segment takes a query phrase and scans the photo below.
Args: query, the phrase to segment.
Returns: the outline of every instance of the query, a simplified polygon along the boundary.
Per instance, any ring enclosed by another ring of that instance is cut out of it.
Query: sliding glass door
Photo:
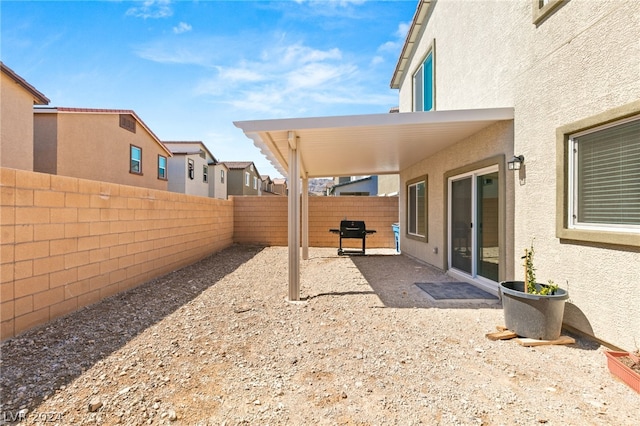
[[[494,167],[456,176],[449,179],[449,267],[473,278],[480,277],[496,282],[499,280],[499,182],[498,168]]]

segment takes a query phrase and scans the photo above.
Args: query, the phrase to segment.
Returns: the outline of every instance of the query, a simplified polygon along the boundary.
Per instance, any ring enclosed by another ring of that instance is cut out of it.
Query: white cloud
[[[378,65],[385,62],[385,59],[381,56],[374,56],[371,61],[370,63],[372,67],[373,66]]]
[[[170,5],[170,0],[144,0],[141,5],[132,7],[127,10],[126,15],[145,19],[150,18],[156,19],[157,18],[165,18],[173,15],[173,11]]]
[[[371,97],[373,82],[379,80],[378,73],[383,72],[386,83],[386,70],[373,69],[372,65],[381,63],[386,56],[381,54],[373,57],[362,55],[359,51],[347,53],[336,47],[316,48],[296,38],[295,42],[287,43],[292,36],[277,34],[244,34],[240,36],[236,34],[225,37],[212,37],[164,38],[138,48],[136,52],[142,58],[163,63],[200,65],[200,78],[193,84],[192,95],[226,106],[226,112],[235,111],[235,119],[242,116],[260,116],[277,117],[313,114],[325,115],[326,110],[334,111],[334,105],[375,105],[381,101],[383,108],[396,102],[396,96],[391,93],[382,97]]]
[[[206,65],[208,64],[209,60],[205,52],[178,46],[173,46],[173,48],[167,48],[161,45],[150,45],[136,48],[135,53],[140,57],[154,62],[163,63],[185,64]]]
[[[399,24],[399,25],[395,35],[400,39],[404,40],[408,32],[410,27],[410,23],[408,22],[403,22]]]
[[[192,26],[184,22],[180,22],[178,25],[178,26],[173,27],[173,31],[175,34],[179,34],[191,31],[192,30]]]
[[[388,41],[379,46],[378,49],[379,52],[389,52],[398,55],[404,43],[410,24],[405,22],[399,24],[397,29],[394,34],[395,40]]]

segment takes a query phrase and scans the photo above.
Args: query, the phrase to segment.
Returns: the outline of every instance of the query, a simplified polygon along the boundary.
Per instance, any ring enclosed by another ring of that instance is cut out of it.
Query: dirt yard
[[[287,248],[236,245],[195,264],[2,343],[0,424],[23,418],[26,424],[46,424],[299,425],[409,425],[414,424],[473,425],[640,425],[640,396],[608,372],[603,347],[580,337],[574,345],[525,348],[512,341],[491,341],[484,336],[503,323],[502,309],[489,306],[436,308],[413,283],[444,278],[437,272],[404,256],[376,255],[355,258],[337,257],[335,249],[310,249],[311,259],[302,263],[301,302],[287,302]]]

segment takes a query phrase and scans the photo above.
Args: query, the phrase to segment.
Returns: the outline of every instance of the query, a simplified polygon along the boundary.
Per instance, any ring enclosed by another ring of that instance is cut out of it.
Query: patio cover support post
[[[294,131],[288,131],[288,143],[289,147],[288,152],[289,168],[288,172],[289,182],[288,211],[288,232],[289,288],[288,297],[290,301],[298,301],[300,298],[299,268],[300,258],[300,200],[299,169],[300,157],[297,145],[297,137]]]
[[[308,229],[309,225],[308,208],[308,179],[305,175],[302,180],[302,207],[302,236],[302,260],[309,260],[309,240]]]

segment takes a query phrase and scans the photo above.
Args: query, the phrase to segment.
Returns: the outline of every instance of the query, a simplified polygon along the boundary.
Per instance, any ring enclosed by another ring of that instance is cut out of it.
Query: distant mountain
[[[333,185],[333,179],[328,179],[326,178],[322,179],[318,178],[314,178],[309,180],[309,195],[315,195],[322,196],[326,194],[327,185]]]

